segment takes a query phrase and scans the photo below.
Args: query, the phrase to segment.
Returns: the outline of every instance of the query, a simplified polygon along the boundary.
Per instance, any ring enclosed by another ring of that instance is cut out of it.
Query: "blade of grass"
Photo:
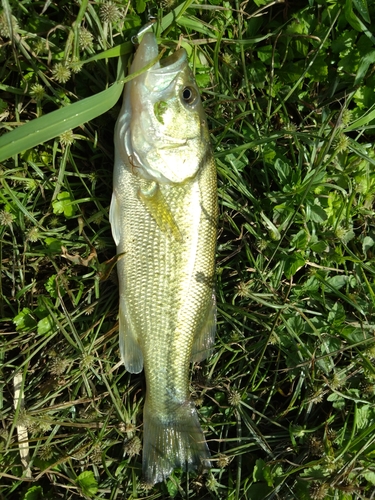
[[[28,434],[28,430],[26,426],[22,423],[18,421],[17,426],[17,431],[19,447],[19,452],[22,464],[24,468],[24,473],[26,478],[31,478],[32,475],[30,467],[30,450]],[[23,374],[19,372],[14,375],[14,406],[17,411],[18,408],[22,409],[24,406],[24,391]]]
[[[132,74],[122,80],[117,81],[109,88],[95,95],[55,111],[31,121],[16,129],[0,137],[0,162],[4,160],[56,137],[67,131],[75,128],[99,116],[112,108],[119,98],[122,92],[123,84],[131,80],[154,65],[162,56],[165,51],[161,51],[159,55],[147,65],[138,72]]]
[[[80,61],[80,63],[86,63],[95,61],[108,58],[120,57],[121,56],[132,53],[134,46],[132,42],[125,42],[121,44],[99,53],[83,61]]]
[[[75,128],[95,118],[110,109],[117,101],[121,94],[123,85],[117,82],[109,88],[93,96],[52,112],[39,118],[35,119],[0,137],[0,161],[4,161],[8,158],[27,150],[56,137],[67,131]]]

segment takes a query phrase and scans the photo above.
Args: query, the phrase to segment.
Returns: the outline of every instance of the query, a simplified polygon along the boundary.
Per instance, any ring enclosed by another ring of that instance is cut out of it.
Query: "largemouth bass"
[[[172,55],[143,72],[126,84],[123,104],[115,129],[115,160],[113,193],[110,210],[110,221],[118,254],[123,254],[117,264],[119,283],[119,335],[121,355],[127,371],[138,374],[144,367],[147,387],[144,408],[143,452],[143,473],[146,483],[150,485],[163,480],[176,468],[187,470],[210,468],[210,453],[198,420],[197,412],[189,394],[189,362],[203,360],[209,355],[214,342],[216,314],[214,288],[217,206],[216,170],[211,150],[208,129],[197,86],[189,66],[185,49],[179,49]],[[158,46],[154,35],[146,32],[137,50],[130,73],[138,72],[158,56]]]

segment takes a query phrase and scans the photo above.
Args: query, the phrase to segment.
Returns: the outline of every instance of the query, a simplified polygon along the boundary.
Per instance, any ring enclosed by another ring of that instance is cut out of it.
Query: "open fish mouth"
[[[146,32],[144,35],[137,50],[132,69],[133,72],[141,70],[145,66],[149,64],[155,58],[156,58],[159,52],[156,38],[152,32]],[[163,59],[155,63],[149,71],[155,74],[159,73],[165,75],[172,73],[177,73],[186,61],[186,53],[184,49],[178,49],[177,51]]]
[[[162,70],[169,70],[172,72],[178,71],[178,69],[186,60],[186,51],[183,49],[178,49],[177,51],[163,59],[161,59],[159,63]]]

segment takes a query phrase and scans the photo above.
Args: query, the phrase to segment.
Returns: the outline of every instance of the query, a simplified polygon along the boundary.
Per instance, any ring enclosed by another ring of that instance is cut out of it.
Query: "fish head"
[[[195,177],[209,146],[209,138],[205,115],[196,83],[188,62],[186,52],[182,47],[170,56],[158,62],[126,84],[123,108],[116,127],[117,145],[125,164],[132,167],[132,171],[141,177],[163,183],[180,183]],[[131,69],[132,73],[139,71],[158,56],[158,48],[155,36],[151,33],[146,33],[143,38],[136,53]]]

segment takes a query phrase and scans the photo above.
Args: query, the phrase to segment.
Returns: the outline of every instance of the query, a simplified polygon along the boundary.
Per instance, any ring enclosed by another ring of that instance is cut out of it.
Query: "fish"
[[[118,257],[117,266],[119,286],[119,342],[121,357],[127,371],[136,374],[145,371],[146,391],[143,412],[143,438],[142,471],[145,483],[151,486],[164,480],[177,468],[187,471],[206,470],[211,467],[211,456],[189,391],[190,363],[204,360],[211,354],[214,343],[216,324],[216,306],[214,288],[218,208],[216,170],[207,123],[198,88],[189,65],[186,51],[182,47],[166,58],[158,60],[159,50],[154,33],[146,31],[137,49],[130,71],[135,77],[126,83],[122,107],[114,130],[115,156],[112,197],[109,216]]]

